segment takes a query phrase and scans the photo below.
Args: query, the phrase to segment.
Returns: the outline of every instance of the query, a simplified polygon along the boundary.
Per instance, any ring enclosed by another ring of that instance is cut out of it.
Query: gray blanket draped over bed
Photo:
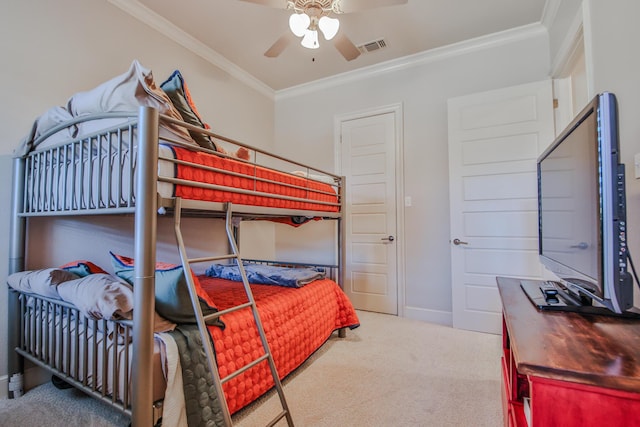
[[[224,426],[224,420],[219,400],[215,389],[213,380],[202,344],[201,336],[197,325],[180,324],[171,334],[177,345],[179,353],[183,379],[184,396],[188,427],[205,427]]]

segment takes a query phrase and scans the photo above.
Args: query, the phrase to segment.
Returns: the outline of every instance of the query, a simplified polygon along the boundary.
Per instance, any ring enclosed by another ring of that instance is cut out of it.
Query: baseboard
[[[8,375],[2,375],[4,376],[0,376],[0,399],[4,399],[8,398],[8,384],[9,382]]]
[[[27,362],[28,366],[25,367],[23,379],[23,391],[25,392],[51,380],[51,372],[45,369]],[[0,399],[4,399],[9,397],[9,381],[10,379],[8,375],[0,376]]]
[[[409,307],[405,306],[403,312],[403,317],[430,323],[434,323],[449,326],[453,325],[452,317],[452,313],[450,312],[435,310],[426,309],[414,307]]]

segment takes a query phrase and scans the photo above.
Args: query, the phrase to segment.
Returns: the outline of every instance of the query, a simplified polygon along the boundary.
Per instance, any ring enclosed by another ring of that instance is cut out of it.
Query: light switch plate
[[[640,178],[640,153],[636,153],[634,156],[634,175],[636,179]]]

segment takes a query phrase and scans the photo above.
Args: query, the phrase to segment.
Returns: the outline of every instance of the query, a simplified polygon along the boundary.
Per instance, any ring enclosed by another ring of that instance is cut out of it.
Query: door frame
[[[395,157],[396,217],[396,260],[397,272],[396,276],[397,285],[398,317],[404,317],[405,299],[405,249],[404,186],[404,151],[403,147],[404,138],[403,107],[402,103],[397,103],[374,108],[361,110],[353,112],[334,115],[334,170],[337,175],[342,175],[342,168],[341,163],[342,153],[341,134],[342,122],[390,113],[394,114],[395,128]],[[342,250],[341,264],[345,266],[345,251]],[[346,248],[347,244],[345,232],[343,243]]]

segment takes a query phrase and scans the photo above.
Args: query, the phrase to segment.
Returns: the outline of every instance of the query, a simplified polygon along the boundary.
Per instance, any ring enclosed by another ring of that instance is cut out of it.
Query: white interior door
[[[451,99],[448,103],[451,235],[453,326],[459,328],[494,333],[501,333],[501,306],[495,278],[499,275],[536,278],[542,276],[542,267],[538,260],[537,243],[537,185],[536,158],[553,140],[553,106],[551,81],[544,81]]]
[[[340,156],[341,174],[346,177],[345,265],[345,278],[344,289],[355,307],[359,309],[390,314],[398,314],[398,283],[397,266],[398,242],[396,218],[396,147],[397,133],[396,112],[390,112],[340,120],[340,133],[341,139]]]

